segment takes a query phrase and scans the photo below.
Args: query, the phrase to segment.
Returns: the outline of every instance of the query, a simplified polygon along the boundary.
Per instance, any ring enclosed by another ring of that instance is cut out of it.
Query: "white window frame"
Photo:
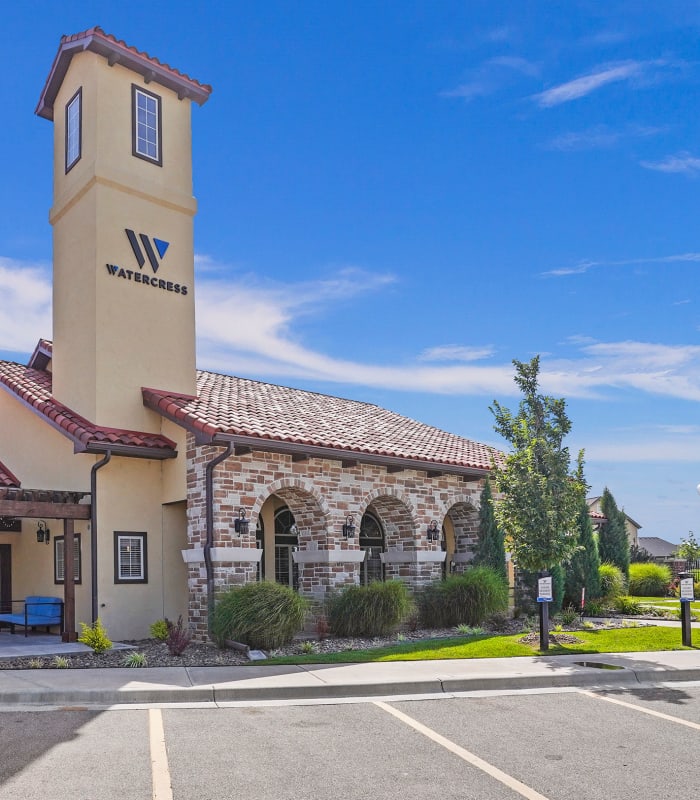
[[[65,582],[65,561],[64,536],[54,536],[54,584],[62,584]],[[82,584],[81,564],[82,566],[81,553],[81,533],[74,533],[74,583],[78,584]]]
[[[143,532],[114,531],[114,582],[121,584],[148,583],[147,560],[147,534]]]
[[[67,103],[65,107],[65,173],[67,174],[80,159],[82,154],[82,86]]]
[[[161,97],[132,83],[132,155],[162,167],[162,104]]]

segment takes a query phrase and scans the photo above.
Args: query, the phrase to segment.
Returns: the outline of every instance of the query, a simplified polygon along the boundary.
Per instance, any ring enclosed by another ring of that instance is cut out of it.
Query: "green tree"
[[[577,521],[578,547],[570,559],[565,565],[565,603],[580,607],[582,589],[585,589],[585,596],[586,600],[598,598],[600,594],[599,573],[600,560],[597,546],[590,517],[588,505],[584,497],[580,501]],[[579,457],[577,472],[577,479],[587,488],[583,472],[583,460]]]
[[[622,572],[626,579],[629,577],[630,549],[625,524],[625,513],[619,510],[612,494],[606,486],[601,499],[601,512],[605,518],[599,532],[598,543],[599,556],[602,563],[610,563],[618,567]]]
[[[693,531],[689,531],[689,534],[687,538],[682,538],[681,543],[678,549],[678,557],[682,559],[695,561],[700,559],[700,545],[696,540]]]
[[[474,566],[489,566],[504,576],[507,576],[505,553],[504,537],[496,522],[492,494],[489,480],[486,479],[480,498],[480,507],[478,537],[478,542],[473,562]]]
[[[512,445],[512,451],[494,466],[495,483],[503,497],[495,506],[496,521],[504,532],[517,567],[535,572],[555,567],[571,557],[578,546],[576,524],[582,500],[585,496],[585,486],[571,471],[569,450],[563,443],[572,426],[566,412],[565,400],[542,395],[538,391],[539,355],[527,363],[513,360],[516,371],[515,380],[523,395],[516,415],[495,401],[490,408],[496,420],[495,430]]]

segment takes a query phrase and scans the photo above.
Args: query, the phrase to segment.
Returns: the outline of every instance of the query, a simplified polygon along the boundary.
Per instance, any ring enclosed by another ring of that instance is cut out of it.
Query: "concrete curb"
[[[98,706],[149,704],[216,704],[240,701],[244,702],[294,700],[326,700],[337,698],[425,695],[443,696],[462,692],[559,688],[605,689],[683,681],[700,681],[700,668],[667,669],[651,666],[647,669],[626,667],[604,677],[594,668],[579,667],[573,672],[526,675],[511,675],[432,678],[413,680],[319,683],[315,684],[301,683],[288,685],[236,686],[230,682],[193,686],[150,686],[126,688],[52,688],[45,686],[0,689],[0,705],[47,706],[65,705]]]

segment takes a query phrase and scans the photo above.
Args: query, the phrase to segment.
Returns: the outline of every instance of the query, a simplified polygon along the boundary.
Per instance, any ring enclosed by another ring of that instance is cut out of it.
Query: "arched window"
[[[359,547],[367,552],[361,567],[361,583],[366,585],[374,581],[382,581],[384,577],[384,572],[380,554],[385,550],[384,533],[380,522],[373,514],[366,512],[362,518],[360,527],[359,542]]]
[[[298,548],[298,533],[294,517],[289,508],[285,506],[278,509],[275,513],[275,578],[276,582],[290,586],[298,590],[298,565],[293,562],[292,552]]]

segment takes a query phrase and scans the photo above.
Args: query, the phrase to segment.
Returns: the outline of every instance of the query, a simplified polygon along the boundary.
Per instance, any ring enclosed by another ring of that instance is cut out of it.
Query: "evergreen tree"
[[[585,596],[586,600],[598,598],[600,593],[599,574],[600,559],[591,521],[587,502],[585,497],[581,499],[577,521],[578,549],[565,565],[565,602],[580,607],[582,589],[585,589]],[[577,480],[587,489],[583,468],[583,458],[579,456],[577,471]]]
[[[473,561],[474,565],[491,567],[507,578],[504,537],[496,522],[494,512],[491,488],[488,478],[483,487],[480,499],[480,508],[478,538],[477,547]]]
[[[598,539],[598,546],[600,561],[604,563],[610,563],[618,567],[627,580],[629,574],[630,552],[629,543],[625,527],[625,513],[619,510],[612,494],[606,486],[601,499],[601,511],[606,520],[601,527]]]

